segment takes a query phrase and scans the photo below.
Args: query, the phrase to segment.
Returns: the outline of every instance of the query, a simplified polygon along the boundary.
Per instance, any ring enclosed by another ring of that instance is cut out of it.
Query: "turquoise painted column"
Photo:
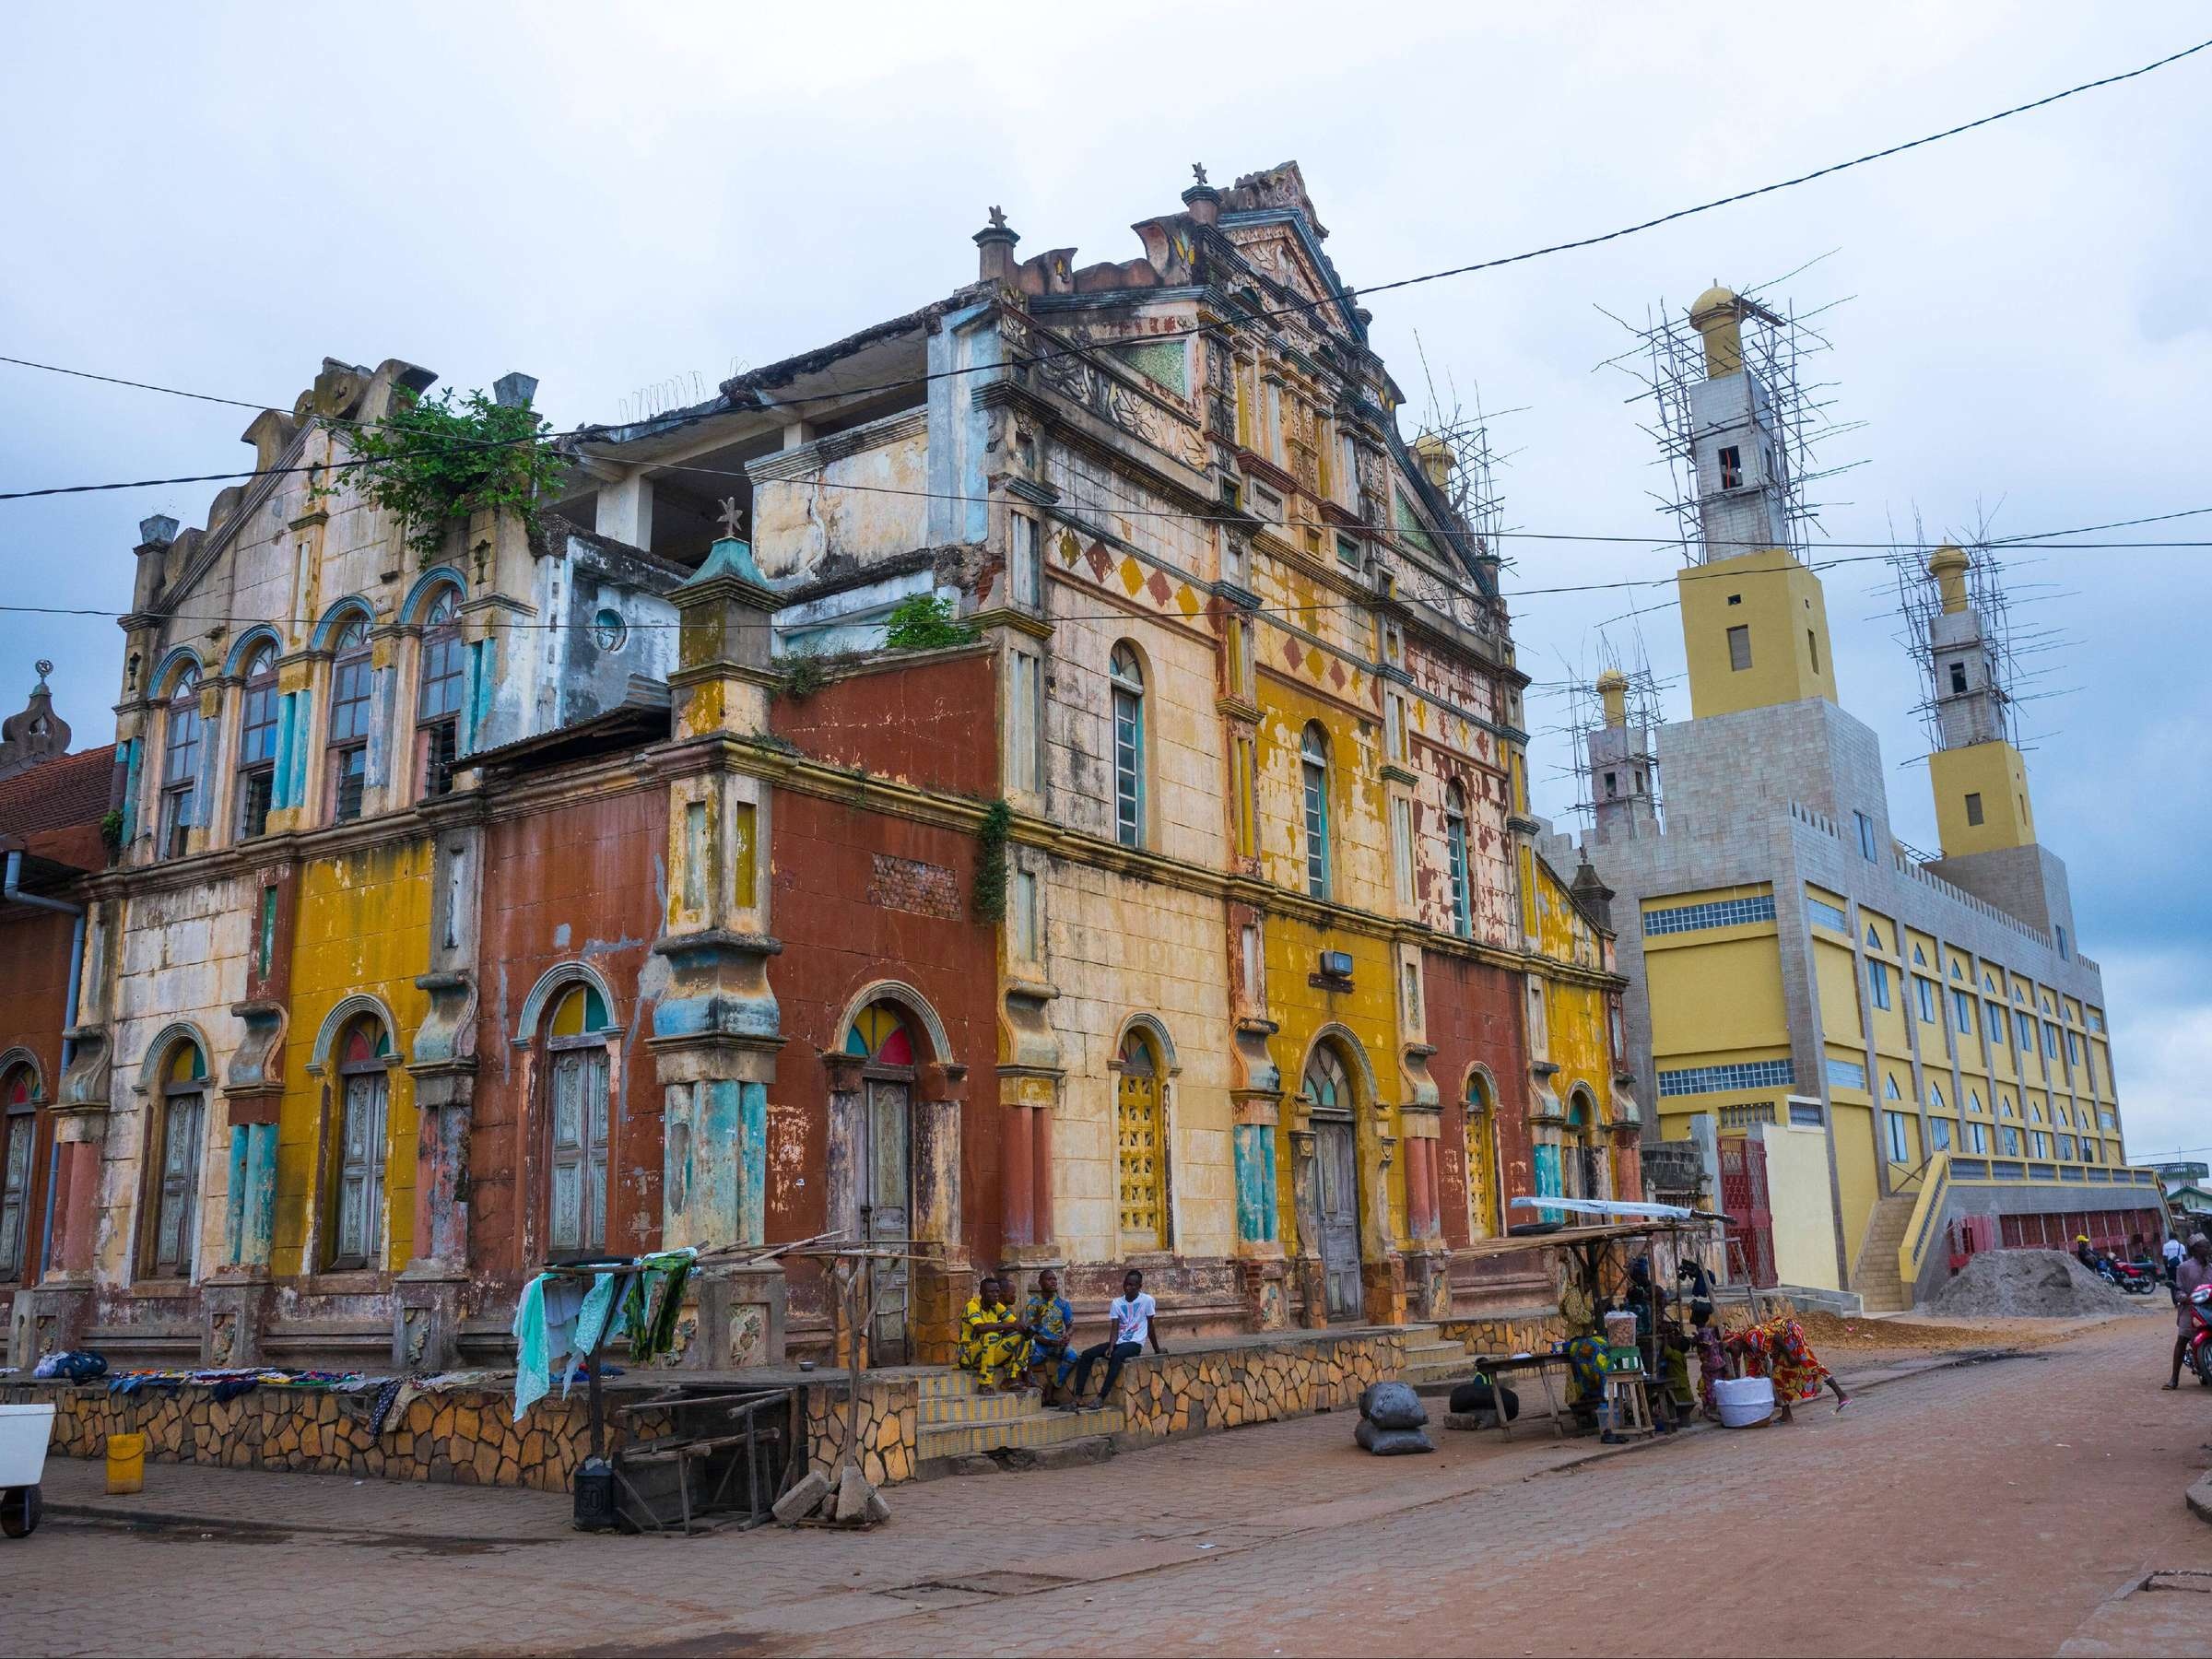
[[[240,1124],[231,1127],[227,1227],[227,1256],[230,1265],[251,1267],[265,1267],[271,1260],[275,1207],[277,1125],[274,1124]]]
[[[1534,1158],[1536,1195],[1540,1197],[1563,1195],[1560,1158],[1560,1149],[1556,1144],[1539,1143],[1534,1147]],[[1539,1217],[1546,1221],[1560,1221],[1564,1212],[1548,1207],[1539,1209]]]
[[[1242,1124],[1233,1126],[1233,1145],[1239,1241],[1247,1243],[1272,1243],[1278,1239],[1278,1213],[1274,1124]]]
[[[765,1242],[765,1209],[767,1170],[767,1128],[765,1084],[747,1080],[735,1086],[738,1093],[738,1134],[736,1143],[737,1242],[756,1246]]]

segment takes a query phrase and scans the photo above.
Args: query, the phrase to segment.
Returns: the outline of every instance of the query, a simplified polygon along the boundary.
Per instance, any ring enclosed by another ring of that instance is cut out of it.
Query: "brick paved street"
[[[1349,1447],[1349,1418],[1326,1417],[1156,1448],[1097,1467],[943,1481],[894,1492],[895,1522],[869,1536],[771,1532],[690,1540],[583,1538],[565,1531],[563,1502],[531,1494],[152,1467],[135,1512],[174,1518],[145,1531],[57,1515],[31,1541],[0,1546],[0,1626],[13,1653],[635,1651],[907,1653],[1038,1652],[1640,1653],[1719,1645],[1723,1652],[2212,1652],[2212,1529],[2187,1513],[2181,1493],[2212,1461],[2212,1394],[2159,1390],[2165,1321],[2129,1318],[2028,1358],[1905,1377],[1871,1390],[1841,1418],[1815,1407],[1790,1429],[1702,1435],[1594,1461],[1594,1443],[1450,1436],[1430,1459],[1371,1460]],[[55,1503],[103,1507],[91,1466],[49,1465]],[[2160,1569],[2184,1575],[2130,1595],[2129,1588]],[[1747,1620],[1752,1628],[1713,1638],[1713,1624]]]

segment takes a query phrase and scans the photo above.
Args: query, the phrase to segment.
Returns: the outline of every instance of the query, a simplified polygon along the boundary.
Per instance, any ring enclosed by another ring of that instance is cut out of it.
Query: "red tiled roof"
[[[0,840],[12,840],[41,832],[83,826],[96,826],[108,810],[115,753],[112,744],[49,759],[0,781]]]

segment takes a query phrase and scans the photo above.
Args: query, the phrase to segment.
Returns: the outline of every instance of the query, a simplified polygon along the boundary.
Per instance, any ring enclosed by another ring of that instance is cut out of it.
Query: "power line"
[[[1343,288],[1325,296],[1245,313],[1254,320],[1290,316],[1372,295],[1499,268],[1612,241],[1708,212],[1793,188],[1915,149],[2085,93],[2149,75],[2212,47],[2209,39],[2130,70],[2094,79],[1982,117],[1791,177],[1716,198],[1607,231],[1359,288]],[[0,500],[92,491],[246,478],[307,469],[274,468],[258,471],[0,492]],[[1007,369],[1008,363],[980,363],[926,371],[923,374],[792,400],[804,404],[909,389],[956,376]],[[259,409],[279,406],[260,405],[8,357],[1,360],[30,368],[201,400]],[[558,433],[509,440],[453,440],[494,448],[563,437],[582,440],[612,429],[601,423]],[[726,411],[708,408],[653,424],[661,434]],[[1217,325],[1201,324],[1144,336],[1146,343],[1206,335]],[[1064,356],[1086,355],[1093,347],[1070,347],[1031,355],[1021,360],[1025,365]]]
[[[1724,571],[1691,566],[1665,576],[1517,589],[1500,596],[1505,599],[1666,586],[1686,580],[1724,580],[1739,582],[1753,577],[1793,573],[1790,564],[1747,571]],[[2110,551],[2209,549],[2212,540],[2050,544],[2049,550]],[[1239,607],[1243,613],[1290,617],[1318,612],[1371,608],[1375,598]],[[0,613],[115,618],[135,614],[95,607],[71,607],[0,604]],[[254,627],[277,621],[279,618],[170,613],[166,620]],[[1817,572],[1846,565],[1889,561],[1892,552],[1879,552],[1820,559],[1794,567]],[[512,629],[553,630],[589,627],[587,620],[547,624],[502,618],[487,625]],[[1048,611],[1049,621],[1103,621],[1126,619],[1130,609],[1101,613]],[[680,623],[624,620],[630,629],[679,628]]]

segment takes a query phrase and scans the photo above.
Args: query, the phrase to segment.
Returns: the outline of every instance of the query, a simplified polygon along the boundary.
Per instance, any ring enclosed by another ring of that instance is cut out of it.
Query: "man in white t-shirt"
[[[2163,1271],[2170,1287],[2175,1284],[2179,1266],[2183,1258],[2186,1253],[2186,1248],[2179,1235],[2175,1233],[2169,1236],[2162,1248]]]
[[[1133,1268],[1124,1275],[1122,1296],[1112,1299],[1108,1311],[1111,1329],[1108,1340],[1082,1351],[1065,1409],[1079,1409],[1095,1362],[1103,1359],[1107,1367],[1096,1404],[1103,1405],[1113,1389],[1124,1361],[1142,1353],[1147,1342],[1155,1354],[1165,1354],[1157,1335],[1157,1306],[1154,1298],[1142,1290],[1143,1275]]]

